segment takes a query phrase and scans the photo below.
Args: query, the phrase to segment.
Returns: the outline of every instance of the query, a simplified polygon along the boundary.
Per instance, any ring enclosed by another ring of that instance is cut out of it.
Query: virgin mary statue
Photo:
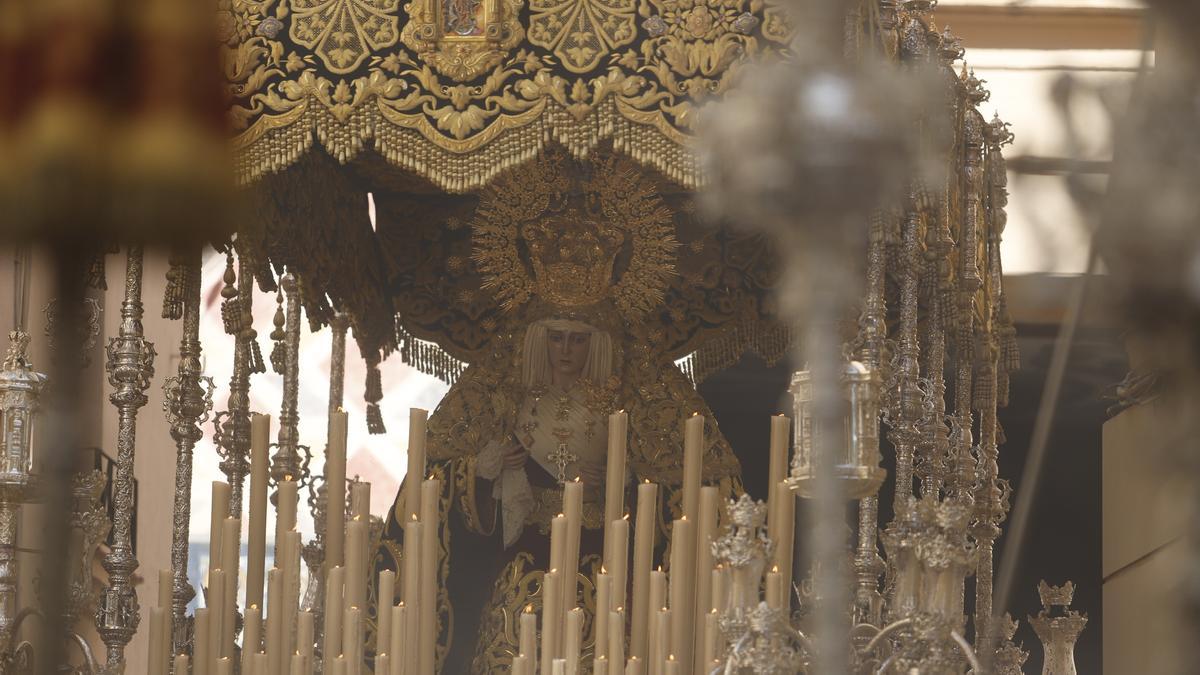
[[[680,514],[683,420],[697,412],[707,418],[703,481],[730,496],[740,491],[739,466],[699,394],[679,369],[653,345],[644,317],[660,306],[674,267],[674,217],[651,188],[615,160],[598,165],[584,178],[551,169],[514,172],[485,191],[473,222],[474,264],[504,312],[485,355],[463,373],[429,419],[427,444],[428,472],[442,480],[440,543],[439,672],[453,675],[507,673],[518,642],[518,614],[528,606],[541,607],[541,577],[549,562],[549,524],[562,509],[562,483],[578,479],[584,484],[578,605],[586,610],[582,672],[589,672],[594,638],[592,580],[601,563],[608,415],[622,409],[629,415],[626,504],[635,510],[636,484],[646,480],[660,485],[658,557],[669,544],[666,525]],[[397,568],[405,514],[399,496],[387,522],[378,564]]]

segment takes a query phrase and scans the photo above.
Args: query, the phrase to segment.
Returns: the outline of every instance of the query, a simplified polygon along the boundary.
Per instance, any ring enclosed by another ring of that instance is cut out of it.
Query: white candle
[[[630,644],[630,653],[642,660],[646,660],[649,654],[647,646],[648,632],[651,621],[651,608],[649,604],[649,582],[651,573],[654,543],[654,530],[656,526],[657,496],[657,485],[650,483],[638,484],[633,563],[631,635]]]
[[[268,660],[268,655],[264,652],[259,652],[261,653],[254,654],[252,660],[252,675],[269,675]]]
[[[251,467],[249,501],[248,563],[246,581],[246,606],[262,607],[265,575],[265,553],[266,517],[268,494],[268,483],[270,416],[254,413],[251,420]]]
[[[713,564],[712,543],[716,535],[718,508],[718,488],[711,486],[701,487],[696,540],[696,588],[693,609],[694,614],[693,625],[694,634],[693,641],[694,648],[699,648],[702,644],[705,617],[711,609],[712,577]],[[693,658],[693,675],[707,675],[706,668],[707,664],[700,659]]]
[[[232,659],[228,657],[222,657],[216,661],[216,675],[233,675]]]
[[[278,483],[277,493],[275,541],[275,556],[276,562],[282,557],[280,546],[284,533],[296,529],[298,502],[298,484],[290,478]]]
[[[662,675],[669,650],[669,640],[672,629],[672,613],[670,609],[660,609],[656,615],[656,627],[652,636],[651,653],[652,651],[651,671],[656,675]]]
[[[367,533],[367,523],[361,519],[352,519],[346,525],[345,561],[346,565],[346,580],[345,601],[347,607],[366,608],[366,562],[365,558]]]
[[[782,592],[781,575],[776,568],[766,574],[765,594],[768,607],[775,609],[780,609]]]
[[[684,518],[674,521],[672,538],[671,567],[669,572],[670,592],[670,604],[672,611],[672,632],[670,644],[671,651],[681,663],[681,667],[686,670],[690,669],[690,654],[692,649],[694,600],[695,585],[694,580],[695,551],[694,536],[694,521]]]
[[[553,660],[552,675],[565,675],[565,666],[566,664],[565,659],[557,658]]]
[[[566,632],[564,639],[564,658],[566,662],[566,675],[576,675],[579,669],[581,645],[581,636],[583,621],[583,609],[576,607],[567,612]]]
[[[790,608],[790,587],[793,576],[793,554],[795,505],[796,501],[795,495],[788,490],[785,482],[779,482],[778,487],[780,492],[775,517],[778,523],[776,530],[777,537],[774,564],[782,576],[784,591],[781,601],[781,607],[785,609]]]
[[[348,422],[347,415],[344,411],[339,410],[331,413],[329,422],[330,436],[328,441],[325,471],[327,501],[326,505],[325,540],[326,549],[324,563],[325,569],[344,565],[344,558],[345,488],[347,426]]]
[[[186,675],[189,670],[190,657],[186,654],[177,654],[174,659],[174,663],[173,672],[182,675]]]
[[[682,516],[693,522],[697,521],[697,517],[704,439],[704,419],[699,414],[695,414],[685,422],[682,512]]]
[[[347,675],[358,675],[361,669],[362,661],[358,653],[361,648],[361,619],[362,615],[359,607],[351,606],[344,609],[342,650],[347,662],[346,671]]]
[[[313,666],[315,646],[315,618],[311,611],[304,610],[297,613],[296,652],[305,658],[305,675],[309,674]]]
[[[668,650],[663,646],[663,656],[656,657],[655,645],[662,643],[669,643],[670,633],[659,635],[660,624],[657,613],[666,608],[667,600],[667,575],[660,569],[652,572],[648,583],[649,589],[647,626],[648,630],[648,670],[655,675],[659,674],[662,668],[662,660]]]
[[[376,653],[391,653],[389,642],[391,638],[392,609],[394,604],[394,588],[395,572],[391,570],[383,570],[378,577],[377,606],[377,612]]]
[[[664,675],[681,675],[682,671],[682,665],[681,661],[675,658],[672,654],[667,660],[665,666]]]
[[[172,571],[168,569],[160,569],[158,575],[158,585],[157,606],[160,607],[170,609],[172,605],[173,577]]]
[[[347,675],[347,660],[344,655],[340,655],[332,661],[332,666],[331,675]]]
[[[609,415],[608,428],[608,438],[605,493],[605,516],[606,540],[608,536],[607,528],[611,522],[624,516],[624,497],[628,428],[628,414],[622,410]]]
[[[607,673],[609,669],[607,657],[599,656],[594,659],[593,664],[593,674],[600,674],[602,675]]]
[[[519,644],[520,655],[526,659],[524,664],[526,671],[515,671],[515,675],[532,675],[534,663],[537,654],[536,629],[536,615],[532,610],[532,606],[526,606],[525,611],[521,614]]]
[[[284,532],[282,549],[284,553],[281,581],[283,600],[283,626],[281,634],[282,646],[285,656],[281,666],[281,670],[289,666],[286,656],[296,651],[296,618],[299,604],[300,586],[300,561],[301,539],[300,533],[294,530]]]
[[[194,661],[192,675],[210,675],[213,659],[211,653],[211,643],[209,615],[210,611],[208,608],[198,608],[194,614],[193,657]]]
[[[243,633],[241,671],[247,673],[252,673],[252,656],[261,650],[261,635],[262,625],[261,621],[262,611],[259,606],[248,606],[245,612]]]
[[[543,581],[543,611],[542,622],[541,655],[540,661],[542,675],[551,675],[552,662],[556,655],[554,646],[556,642],[559,623],[553,608],[559,607],[559,585],[557,579],[559,572],[552,570],[544,574]]]
[[[390,613],[392,617],[390,631],[390,644],[389,653],[393,657],[391,661],[392,672],[377,675],[405,675],[405,662],[411,649],[405,650],[403,648],[407,627],[407,607],[401,604],[390,608]]]
[[[441,481],[437,479],[428,479],[422,484],[421,505],[421,519],[423,523],[421,550],[421,557],[420,644],[420,675],[433,675],[435,668],[435,647],[437,636],[437,598],[439,587],[438,553],[439,545],[437,538],[440,520],[440,505]]]
[[[629,535],[629,522],[624,517],[610,523],[610,532],[612,539],[610,550],[611,558],[608,562],[608,569],[612,578],[612,591],[610,597],[609,611],[620,611],[624,609],[628,591],[627,582],[628,551]]]
[[[427,411],[417,408],[411,408],[410,413],[407,473],[405,477],[405,502],[407,506],[407,515],[411,516],[420,513],[420,486],[426,472],[426,460],[425,451]]]
[[[643,675],[643,661],[634,655],[628,661],[625,670],[625,675]]]
[[[727,587],[728,575],[727,570],[722,566],[718,565],[711,571],[711,602],[709,607],[710,611],[714,611],[720,614],[726,610],[727,604],[728,585]]]
[[[324,617],[322,655],[327,660],[333,656],[342,653],[341,639],[342,628],[341,624],[343,605],[344,568],[337,566],[328,569],[324,602]]]
[[[375,675],[385,675],[391,672],[391,660],[389,654],[384,653],[382,654],[378,654],[375,658]]]
[[[226,642],[225,637],[227,631],[232,632],[233,628],[228,623],[228,614],[225,607],[227,601],[226,584],[227,577],[225,571],[220,569],[210,570],[209,579],[208,596],[210,615],[209,653],[210,659],[215,660],[225,655],[223,651]]]
[[[231,489],[228,483],[213,480],[211,488],[210,528],[209,562],[208,566],[209,570],[220,568],[223,560],[221,556],[220,549],[222,538],[222,524],[229,515]]]
[[[574,608],[577,603],[577,598],[581,527],[583,484],[577,480],[564,484],[563,499],[563,514],[566,518],[567,524],[566,537],[562,565],[559,569],[563,571],[563,588],[562,599],[564,613]]]
[[[163,607],[151,607],[149,615],[148,675],[165,675],[166,659],[169,649],[166,644],[162,621],[165,611]]]
[[[788,455],[788,444],[790,433],[790,418],[780,414],[770,417],[770,434],[768,480],[768,515],[773,514],[780,492],[779,483],[788,477],[787,459]]]
[[[704,616],[704,624],[703,662],[706,673],[710,673],[716,666],[716,662],[718,652],[719,628],[719,615],[715,612],[710,612]]]
[[[304,655],[297,653],[293,653],[291,657],[290,671],[290,675],[307,675],[307,660]],[[382,658],[386,659],[386,655]]]
[[[350,502],[351,508],[350,517],[366,520],[370,514],[370,483],[356,480],[350,484]]]
[[[285,623],[283,577],[282,570],[276,567],[267,572],[267,586],[268,600],[265,645],[265,651],[268,656],[268,675],[280,675],[283,667],[284,648],[283,641],[283,634]]]
[[[564,590],[567,584],[564,571],[564,561],[566,557],[568,524],[564,514],[560,514],[551,520],[550,555],[550,570],[558,572],[553,578],[556,585],[554,597],[554,602],[543,606],[543,631],[545,635],[546,625],[553,625],[555,629],[555,640],[550,643],[551,652],[556,656],[561,654],[561,642],[558,637],[559,633],[558,628],[563,623],[563,608],[566,603]],[[542,664],[544,669],[549,668],[551,664],[547,661]]]
[[[532,671],[532,667],[527,656],[523,654],[514,655],[512,666],[512,675],[531,675]]]
[[[611,576],[605,572],[601,572],[596,575],[596,612],[594,620],[595,630],[594,651],[596,656],[608,656],[608,622],[602,619],[611,606]]]
[[[237,605],[238,577],[240,566],[240,545],[241,523],[240,518],[226,518],[222,525],[222,570],[225,574],[225,596],[222,607],[224,612],[221,655],[233,658],[235,651],[235,644]]]
[[[421,542],[423,538],[422,526],[420,522],[413,521],[405,524],[404,557],[404,571],[405,579],[403,589],[407,615],[405,644],[404,675],[419,675],[420,632],[419,627],[422,616],[420,609],[421,594],[420,589],[420,576]]]
[[[612,611],[608,613],[609,625],[609,648],[608,652],[609,668],[609,675],[622,675],[623,665],[625,661],[625,637],[623,612]]]

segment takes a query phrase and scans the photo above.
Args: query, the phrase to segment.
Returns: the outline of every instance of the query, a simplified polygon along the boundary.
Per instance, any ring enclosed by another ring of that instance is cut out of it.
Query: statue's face
[[[576,377],[581,374],[586,363],[592,334],[584,332],[573,332],[562,330],[550,330],[547,337],[548,355],[552,369],[560,375],[568,377]]]

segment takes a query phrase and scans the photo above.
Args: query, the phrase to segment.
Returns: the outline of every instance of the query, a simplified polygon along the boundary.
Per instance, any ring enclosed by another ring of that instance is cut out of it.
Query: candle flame
[[[622,517],[622,519],[627,521],[630,519],[630,515],[629,513],[625,513]]]
[[[527,613],[532,613],[533,611],[533,605],[531,604],[527,604],[524,611]]]
[[[602,565],[600,569],[600,574],[606,574],[607,572],[606,568]]]
[[[779,572],[779,567],[776,565],[775,564],[772,568],[772,572],[777,573]]]

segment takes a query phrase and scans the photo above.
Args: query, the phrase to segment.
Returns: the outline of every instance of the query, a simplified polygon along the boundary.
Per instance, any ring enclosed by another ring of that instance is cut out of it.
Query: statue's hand
[[[515,442],[502,450],[502,458],[504,469],[516,469],[523,468],[529,457],[528,451],[519,443]]]

